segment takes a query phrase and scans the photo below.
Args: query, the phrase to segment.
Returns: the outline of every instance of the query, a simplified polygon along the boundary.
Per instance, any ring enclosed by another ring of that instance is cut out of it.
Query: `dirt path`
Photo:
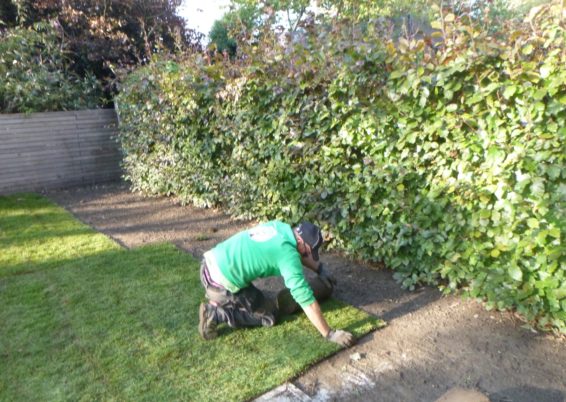
[[[415,292],[403,291],[393,279],[390,271],[372,269],[333,254],[321,257],[340,282],[334,296],[388,321],[387,327],[367,336],[356,346],[318,364],[291,382],[298,394],[282,394],[279,400],[354,401],[434,401],[448,390],[457,386],[482,392],[492,401],[559,402],[566,401],[566,341],[551,336],[534,333],[521,327],[511,314],[486,311],[474,301],[465,301],[456,296],[442,297],[436,289],[425,288]],[[234,221],[217,211],[178,205],[166,198],[146,198],[129,192],[124,183],[104,186],[81,188],[49,193],[49,197],[66,208],[82,221],[107,234],[126,247],[135,247],[146,243],[167,241],[172,242],[197,257],[217,243],[251,224]],[[275,280],[261,284],[265,289],[272,290],[280,285]]]

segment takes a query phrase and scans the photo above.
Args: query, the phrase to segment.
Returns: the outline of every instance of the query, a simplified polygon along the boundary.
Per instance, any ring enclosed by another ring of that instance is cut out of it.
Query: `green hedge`
[[[448,14],[436,27],[442,40],[383,41],[384,34],[376,24],[361,25],[359,29],[341,22],[308,26],[304,37],[295,45],[284,47],[274,37],[248,49],[244,62],[210,65],[196,56],[180,62],[159,61],[132,74],[118,97],[126,172],[135,189],[156,194],[173,194],[201,206],[220,205],[234,215],[263,219],[278,218],[294,222],[304,218],[319,222],[331,236],[330,245],[370,261],[381,261],[396,271],[396,276],[408,289],[422,283],[438,285],[447,292],[461,288],[469,295],[486,300],[488,308],[515,309],[530,323],[540,328],[566,332],[566,266],[564,254],[566,179],[564,139],[566,135],[566,37],[558,4],[536,8],[525,23],[509,22],[508,30],[489,38],[471,23]]]

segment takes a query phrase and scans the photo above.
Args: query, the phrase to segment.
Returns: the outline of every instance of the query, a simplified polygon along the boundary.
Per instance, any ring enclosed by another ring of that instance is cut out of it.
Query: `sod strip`
[[[198,401],[245,400],[258,395],[297,375],[307,367],[338,350],[337,346],[322,339],[303,314],[290,316],[275,327],[234,330],[221,325],[219,337],[212,341],[202,341],[197,333],[198,307],[204,296],[199,281],[199,262],[170,244],[151,245],[132,250],[122,249],[110,240],[77,221],[69,213],[37,196],[20,195],[12,197],[0,197],[0,243],[3,253],[0,272],[0,400],[194,400]],[[331,300],[322,306],[331,326],[349,329],[358,337],[384,324],[380,321],[353,307]]]

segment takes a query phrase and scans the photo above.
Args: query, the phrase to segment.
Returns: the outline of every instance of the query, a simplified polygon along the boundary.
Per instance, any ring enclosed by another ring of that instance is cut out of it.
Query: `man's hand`
[[[318,275],[322,282],[330,289],[334,289],[337,283],[336,279],[329,273],[324,269],[323,263],[320,263],[318,271]]]
[[[349,347],[353,345],[356,341],[356,340],[352,334],[346,331],[340,330],[331,330],[325,338],[330,341],[338,344],[344,347]]]

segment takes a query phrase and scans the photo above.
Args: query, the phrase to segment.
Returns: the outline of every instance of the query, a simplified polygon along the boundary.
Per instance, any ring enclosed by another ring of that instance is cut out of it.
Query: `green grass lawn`
[[[128,250],[76,220],[72,215],[38,195],[20,194],[0,199],[0,401],[53,400],[194,400],[203,401],[246,400],[277,386],[319,360],[337,351],[338,347],[322,339],[303,314],[292,316],[276,327],[239,330],[221,327],[219,338],[207,342],[200,339],[197,329],[199,304],[205,296],[198,279],[199,262],[169,243]],[[360,336],[384,324],[353,307],[331,300],[322,307],[331,326],[347,329]]]

